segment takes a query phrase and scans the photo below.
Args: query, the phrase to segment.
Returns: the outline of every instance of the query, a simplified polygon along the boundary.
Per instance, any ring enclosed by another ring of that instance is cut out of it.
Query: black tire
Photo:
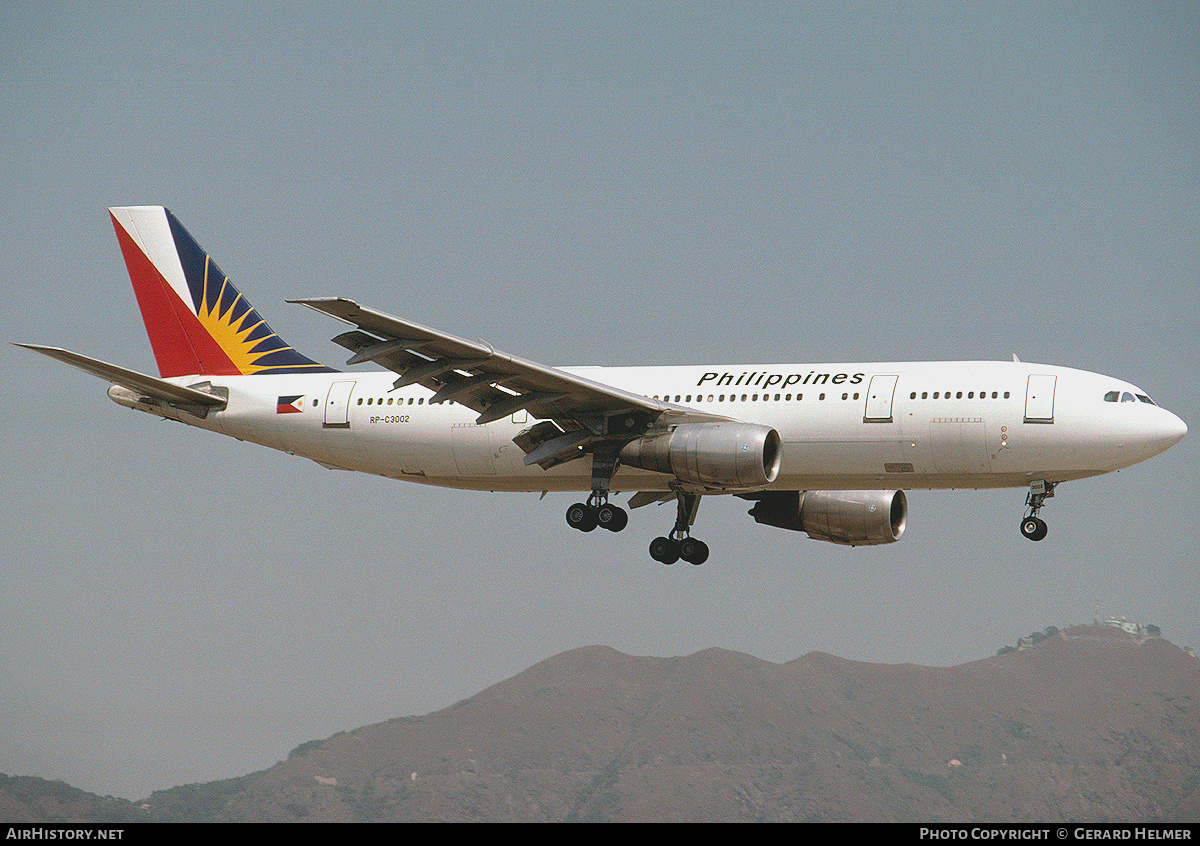
[[[1038,525],[1038,529],[1036,533],[1031,539],[1035,541],[1041,541],[1048,535],[1048,527],[1045,521],[1038,519],[1037,521]]]
[[[596,528],[596,510],[583,503],[575,503],[566,511],[566,519],[569,526],[584,532],[589,532]]]
[[[1036,517],[1030,516],[1023,520],[1021,526],[1021,534],[1030,540],[1035,542],[1043,540],[1048,535],[1048,527],[1046,522]]]
[[[613,532],[618,532],[625,528],[628,523],[628,515],[626,511],[618,506],[608,504],[604,504],[597,511],[597,519],[598,525]]]
[[[703,542],[694,538],[689,537],[684,539],[679,543],[680,557],[685,561],[695,566],[703,564],[709,558],[709,547]]]
[[[666,537],[657,537],[651,543],[649,549],[651,558],[666,565],[674,564],[679,558],[679,544],[675,541]]]

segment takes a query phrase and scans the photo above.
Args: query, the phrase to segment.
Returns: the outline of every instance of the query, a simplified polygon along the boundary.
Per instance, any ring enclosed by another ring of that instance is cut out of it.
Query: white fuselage
[[[782,440],[782,467],[770,490],[1027,487],[1033,479],[1058,482],[1106,473],[1143,461],[1175,444],[1187,430],[1181,419],[1150,402],[1140,388],[1110,377],[1062,367],[1016,362],[912,362],[856,364],[562,368],[599,382],[682,406],[776,428]],[[548,470],[525,465],[513,438],[537,422],[522,412],[482,426],[474,424],[478,413],[456,403],[429,404],[430,391],[417,385],[393,390],[394,372],[180,378],[173,381],[187,386],[203,379],[229,391],[228,406],[203,419],[169,409],[136,407],[314,460],[324,465],[441,486],[496,491],[589,491],[591,460],[568,462]],[[672,477],[623,465],[612,479],[612,491],[668,491]]]

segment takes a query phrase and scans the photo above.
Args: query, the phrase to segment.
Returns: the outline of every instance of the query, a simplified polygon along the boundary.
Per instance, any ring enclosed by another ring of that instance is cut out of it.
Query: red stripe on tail
[[[203,327],[189,306],[182,302],[151,261],[110,212],[113,223],[160,373],[163,378],[197,374],[226,375],[239,375],[240,371],[235,367],[229,357]]]

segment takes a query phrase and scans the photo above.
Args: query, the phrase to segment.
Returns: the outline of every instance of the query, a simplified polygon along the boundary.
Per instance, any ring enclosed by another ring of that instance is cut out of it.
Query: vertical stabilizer
[[[238,375],[313,372],[332,372],[329,368],[302,355],[278,337],[170,211],[161,206],[111,207],[110,213],[161,375],[167,377],[190,375]]]

